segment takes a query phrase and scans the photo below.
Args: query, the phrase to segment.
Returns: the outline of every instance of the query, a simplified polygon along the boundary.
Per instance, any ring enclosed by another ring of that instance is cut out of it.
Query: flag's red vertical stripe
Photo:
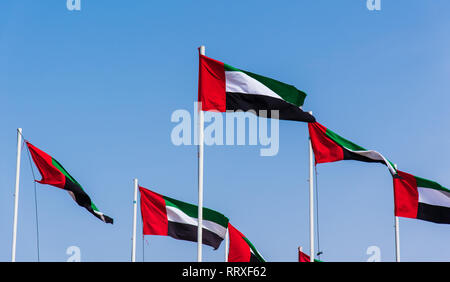
[[[199,86],[198,101],[202,103],[202,111],[213,111],[226,112],[226,101],[225,82],[226,84],[224,64],[223,63],[207,57],[203,55],[199,55]]]
[[[228,262],[250,262],[251,253],[250,248],[246,241],[243,239],[244,235],[240,231],[235,228],[228,222],[229,244]]]
[[[326,135],[326,127],[317,122],[308,123],[309,134],[311,139],[312,146],[314,153],[316,163],[322,163],[333,162],[343,160],[344,156],[342,147],[338,145]]]
[[[52,157],[43,151],[39,149],[30,143],[26,142],[27,145],[31,154],[32,158],[42,177],[41,181],[36,181],[42,184],[47,184],[55,186],[60,188],[64,188],[65,184],[65,175],[58,169],[53,165]]]
[[[306,254],[299,250],[298,249],[299,254],[298,252],[298,261],[301,262],[310,262],[310,257]]]
[[[140,193],[140,201],[141,211],[143,223],[143,235],[168,235],[168,223],[165,200],[163,199],[162,195],[159,194],[142,187],[139,187]]]
[[[418,198],[419,198],[416,179],[413,175],[401,171],[397,171],[399,176],[395,176],[393,181],[394,187],[395,216],[411,218],[417,218],[418,206]]]

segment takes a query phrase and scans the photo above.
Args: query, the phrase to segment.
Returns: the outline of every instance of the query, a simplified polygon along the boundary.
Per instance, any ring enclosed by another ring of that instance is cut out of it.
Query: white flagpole
[[[198,134],[198,143],[199,141],[198,150],[198,232],[197,261],[200,262],[202,261],[202,238],[203,204],[203,165],[204,133],[204,114],[202,108],[201,102],[199,102],[198,109],[199,124],[198,129],[199,133]],[[205,56],[205,47],[203,44],[200,48],[200,54]]]
[[[229,236],[228,227],[226,232],[225,239],[225,262],[228,262],[229,246]]]
[[[133,222],[132,242],[132,259],[131,257],[132,262],[135,262],[136,260],[136,233],[137,213],[137,203],[138,183],[138,179],[136,178],[133,180],[134,184],[134,196],[133,205],[134,209]]]
[[[16,261],[16,249],[17,227],[18,211],[19,195],[19,191],[20,169],[21,154],[22,140],[22,128],[18,128],[17,131],[17,145],[16,168],[15,190],[14,197],[14,211],[13,230],[12,253],[12,257],[11,261],[14,262]]]
[[[396,255],[396,262],[400,262],[400,243],[399,226],[399,220],[398,216],[395,216],[395,239]],[[397,170],[397,166],[398,165],[394,164],[395,169]],[[395,211],[394,214],[395,215]]]
[[[314,169],[313,156],[313,152],[311,140],[311,137],[309,137],[309,200],[310,212],[309,210],[310,216],[310,262],[314,262],[314,196],[313,175]],[[308,112],[312,115],[312,111]]]
[[[400,262],[400,245],[399,228],[399,219],[396,215],[395,218],[395,233],[396,251],[396,262]]]

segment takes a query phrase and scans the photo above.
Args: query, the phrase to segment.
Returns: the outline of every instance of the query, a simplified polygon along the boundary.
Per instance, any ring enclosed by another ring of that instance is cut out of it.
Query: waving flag
[[[303,104],[306,94],[292,86],[270,78],[239,69],[200,54],[199,79],[199,95],[198,99],[202,104],[202,111],[215,111],[224,112],[228,110],[234,111],[239,110],[246,111],[253,110],[256,114],[260,115],[262,110],[266,110],[266,117],[272,118],[270,110],[278,110],[280,115],[276,118],[283,120],[290,120],[306,122],[310,122],[315,121],[314,117],[300,108]]]
[[[31,154],[32,158],[42,177],[42,178],[38,183],[51,185],[68,191],[77,204],[87,209],[92,214],[106,223],[113,223],[113,219],[100,212],[83,189],[81,185],[65,170],[61,164],[49,155],[36,147],[27,141],[26,143]]]
[[[242,233],[229,223],[228,225],[229,239],[229,243],[228,262],[265,262],[264,258],[261,255],[253,245]]]
[[[392,175],[396,175],[396,170],[394,165],[382,155],[376,151],[372,150],[368,150],[362,147],[357,145],[350,141],[343,138],[317,122],[308,123],[308,127],[316,163],[321,163],[334,162],[342,160],[354,160],[366,162],[374,162],[383,164],[387,166]]]
[[[439,223],[450,224],[450,190],[440,185],[439,183],[409,174],[398,170],[398,175],[393,178],[395,203],[395,215],[400,217],[413,218]]]
[[[139,187],[141,198],[141,210],[143,222],[143,235],[156,235],[169,236],[176,239],[197,242],[198,235],[197,231],[198,227],[198,207],[194,205],[161,195],[142,187]],[[228,218],[216,211],[207,208],[203,208],[202,235],[202,243],[217,249],[225,237],[228,224]]]

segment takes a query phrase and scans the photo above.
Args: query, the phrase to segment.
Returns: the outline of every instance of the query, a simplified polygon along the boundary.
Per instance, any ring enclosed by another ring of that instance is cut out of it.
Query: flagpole
[[[395,211],[394,209],[395,223],[395,238],[396,256],[396,262],[400,262],[400,243],[399,226],[399,220],[398,216],[395,215]],[[395,169],[397,170],[397,166],[398,165],[394,164]]]
[[[138,179],[136,178],[135,177],[133,181],[134,183],[134,193],[133,208],[134,206],[133,223],[132,242],[132,259],[131,257],[132,262],[135,262],[136,260],[136,233],[137,213],[137,203],[138,183]]]
[[[17,227],[18,211],[19,195],[19,191],[20,169],[21,154],[22,138],[22,128],[18,128],[17,131],[17,144],[16,167],[16,177],[15,182],[14,205],[14,212],[13,229],[12,252],[12,256],[11,261],[14,262],[16,261],[16,249]]]
[[[198,136],[198,143],[199,141],[198,148],[198,228],[197,233],[198,237],[197,244],[198,242],[197,251],[198,251],[197,256],[197,261],[200,262],[202,261],[202,234],[203,212],[203,161],[204,155],[203,157],[204,143],[204,114],[202,110],[202,106],[199,100],[198,111],[199,122],[198,131],[199,131]],[[201,55],[205,55],[205,45],[201,45],[199,50]]]
[[[398,216],[395,216],[395,233],[396,251],[396,262],[400,262],[400,245],[399,228],[399,220]]]
[[[311,137],[309,137],[309,202],[310,212],[309,210],[310,216],[310,262],[314,262],[314,199],[313,194],[314,196],[313,175],[314,170],[313,155],[313,151],[312,146]],[[312,115],[312,111],[308,112]]]
[[[229,238],[228,227],[225,235],[225,262],[228,262],[229,246]]]

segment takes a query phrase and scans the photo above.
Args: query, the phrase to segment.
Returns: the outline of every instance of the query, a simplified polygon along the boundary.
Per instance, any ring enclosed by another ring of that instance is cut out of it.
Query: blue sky
[[[184,108],[192,113],[197,94],[198,64],[197,46],[206,45],[206,55],[240,68],[290,83],[308,93],[304,109],[313,111],[318,121],[358,145],[379,151],[405,171],[450,186],[449,111],[450,70],[449,1],[382,1],[382,11],[368,11],[365,1],[162,1],[101,1],[81,0],[81,11],[67,11],[65,0],[49,1],[11,0],[0,3],[0,231],[0,261],[9,261],[11,256],[16,144],[16,128],[21,127],[26,138],[58,160],[84,187],[99,209],[115,219],[115,225],[104,224],[74,203],[67,193],[51,186],[37,185],[40,250],[41,261],[66,261],[68,246],[79,246],[82,261],[129,261],[131,253],[133,178],[138,177],[142,186],[177,199],[197,203],[197,148],[193,146],[173,146],[169,135],[176,124],[169,121],[173,111]],[[307,126],[303,123],[280,121],[280,152],[274,157],[260,157],[259,146],[205,146],[204,205],[228,216],[235,227],[247,236],[268,261],[297,261],[297,246],[302,245],[309,251],[308,160]],[[395,261],[392,179],[385,166],[348,161],[318,165],[320,247],[323,261],[366,261],[368,246],[379,246],[382,261]],[[446,261],[450,260],[450,226],[400,218],[401,255],[403,261]],[[17,261],[37,261],[34,186],[29,162],[24,150],[22,162],[17,250]],[[165,237],[139,236],[137,258],[146,261],[196,261],[196,244]],[[204,245],[204,261],[223,261],[223,245],[216,251]]]

